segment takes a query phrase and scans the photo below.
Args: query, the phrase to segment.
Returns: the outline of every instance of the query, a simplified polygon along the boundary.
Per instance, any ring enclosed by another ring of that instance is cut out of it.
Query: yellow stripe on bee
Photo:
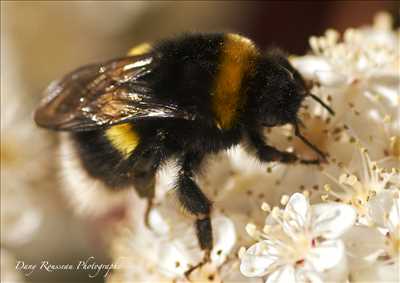
[[[239,108],[244,101],[244,97],[242,97],[241,88],[243,77],[251,68],[252,59],[259,53],[252,42],[248,39],[236,34],[227,34],[225,38],[220,61],[220,65],[214,87],[212,102],[212,106],[218,128],[227,129],[232,127],[236,118]]]
[[[126,123],[114,126],[113,126],[105,131],[105,134],[110,143],[122,154],[124,158],[128,158],[137,146],[140,140],[139,136],[134,129],[132,124]]]
[[[149,43],[143,43],[131,48],[128,52],[128,56],[131,56],[142,55],[151,51],[152,47]]]

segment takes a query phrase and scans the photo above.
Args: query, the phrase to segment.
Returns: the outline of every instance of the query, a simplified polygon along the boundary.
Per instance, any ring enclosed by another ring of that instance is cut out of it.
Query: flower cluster
[[[320,166],[269,164],[261,164],[248,155],[240,146],[211,157],[208,161],[206,173],[195,179],[214,202],[213,220],[214,244],[210,261],[194,270],[190,275],[185,273],[189,268],[197,265],[203,259],[203,252],[199,249],[193,226],[193,219],[179,212],[172,193],[174,169],[173,163],[158,174],[156,203],[149,216],[149,224],[145,224],[143,217],[147,205],[133,193],[129,196],[128,215],[112,242],[112,258],[121,267],[113,273],[107,282],[360,282],[371,281],[399,282],[400,233],[399,214],[400,169],[399,62],[399,32],[392,29],[390,17],[386,14],[378,14],[372,27],[348,30],[342,35],[329,29],[324,36],[310,38],[311,53],[305,56],[291,58],[292,63],[312,85],[311,92],[319,96],[336,111],[333,117],[320,105],[311,100],[305,102],[299,115],[305,126],[304,135],[328,155],[329,162]],[[305,158],[314,158],[313,153],[293,136],[293,128],[281,127],[266,131],[269,142],[276,147],[293,152]]]
[[[135,209],[131,210],[125,222],[121,224],[121,234],[113,241],[112,252],[115,260],[121,268],[111,276],[108,282],[187,282],[187,280],[198,282],[243,282],[247,279],[240,273],[237,252],[240,246],[244,244],[250,244],[250,239],[241,228],[251,219],[258,218],[262,221],[262,211],[253,211],[248,207],[249,203],[241,203],[240,199],[246,198],[258,207],[262,202],[265,183],[258,183],[255,173],[247,176],[238,174],[230,163],[230,158],[222,153],[207,160],[210,174],[202,177],[198,176],[198,181],[202,186],[207,194],[214,196],[215,208],[212,219],[214,244],[210,262],[195,270],[188,276],[184,274],[187,270],[202,261],[203,253],[199,248],[193,224],[193,218],[182,213],[171,190],[173,187],[176,168],[170,163],[157,177],[157,190],[156,203],[150,213],[148,226],[143,218],[146,208],[146,202],[141,201],[133,192],[130,196],[130,203],[135,204]],[[260,178],[269,179],[262,174],[258,173]]]
[[[1,69],[7,83],[2,83],[1,90],[1,215],[1,282],[23,282],[24,280],[15,270],[13,250],[30,242],[32,238],[38,231],[42,223],[44,214],[42,209],[37,203],[38,195],[46,190],[46,186],[37,190],[37,185],[42,180],[47,178],[46,171],[50,169],[49,163],[45,160],[43,153],[49,145],[45,138],[34,130],[28,110],[26,109],[27,99],[23,99],[17,95],[6,95],[10,93],[26,93],[22,86],[21,80],[15,67],[11,68],[10,66],[18,66],[17,57],[7,35],[2,33],[0,38],[4,44],[4,53],[7,53],[2,63]],[[8,67],[7,72],[3,71]]]
[[[349,29],[344,32],[341,42],[339,33],[333,30],[328,30],[323,37],[311,37],[310,42],[312,53],[303,57],[293,58],[292,62],[307,79],[315,82],[312,91],[330,102],[337,114],[334,120],[321,118],[337,133],[346,132],[349,141],[360,143],[369,150],[372,157],[388,167],[400,167],[400,128],[399,123],[400,115],[398,109],[400,101],[398,89],[400,84],[399,69],[400,60],[399,43],[399,31],[391,30],[391,18],[385,12],[376,16],[374,26],[357,29]],[[311,116],[320,116],[320,110],[316,109],[311,111]],[[340,139],[332,133],[332,138]],[[368,131],[364,126],[368,124]],[[335,150],[335,156],[339,153]]]
[[[398,282],[400,270],[399,261],[400,255],[399,236],[400,232],[399,215],[400,172],[399,143],[400,134],[399,129],[400,121],[399,32],[391,31],[390,18],[385,14],[378,14],[373,27],[347,30],[342,37],[336,31],[328,30],[324,36],[310,38],[312,53],[306,56],[293,58],[292,61],[305,77],[315,83],[312,92],[326,99],[336,111],[336,117],[331,118],[319,107],[308,106],[303,118],[306,125],[312,124],[308,137],[330,154],[330,163],[321,168],[317,178],[302,178],[291,169],[286,169],[286,185],[302,182],[302,187],[309,189],[310,200],[316,204],[310,206],[307,198],[297,193],[292,195],[284,209],[273,208],[261,232],[252,225],[248,225],[248,232],[257,242],[249,248],[241,251],[241,272],[247,276],[261,278],[267,282]],[[297,152],[303,150],[295,145],[293,149]],[[322,228],[317,224],[319,219],[323,222]]]
[[[346,276],[346,257],[344,244],[340,237],[353,226],[356,220],[356,212],[351,206],[339,203],[324,203],[311,206],[305,196],[300,193],[295,193],[289,199],[285,209],[273,208],[267,219],[262,231],[256,230],[255,226],[249,224],[246,229],[258,242],[246,250],[241,252],[241,272],[247,276],[263,276],[267,278],[266,282],[322,282],[322,279],[338,282],[337,280]],[[268,210],[269,206],[265,203],[264,207]]]

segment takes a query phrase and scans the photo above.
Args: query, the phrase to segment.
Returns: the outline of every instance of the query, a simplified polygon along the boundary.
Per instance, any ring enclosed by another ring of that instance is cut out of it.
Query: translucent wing
[[[56,130],[79,131],[91,130],[125,122],[131,120],[155,117],[191,119],[191,115],[172,102],[162,101],[154,96],[145,75],[151,73],[154,67],[154,57],[150,54],[128,57],[116,59],[105,63],[85,66],[69,74],[61,80],[51,84],[46,92],[46,96],[35,113],[35,121],[39,126]]]

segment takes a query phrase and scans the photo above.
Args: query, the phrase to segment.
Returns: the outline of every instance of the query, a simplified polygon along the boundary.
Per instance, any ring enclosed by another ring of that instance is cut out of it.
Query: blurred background
[[[343,31],[347,28],[370,24],[375,13],[383,10],[392,13],[397,27],[399,23],[399,1],[363,1],[295,2],[209,1],[101,1],[45,1],[1,1],[1,282],[103,282],[104,277],[89,278],[87,272],[34,272],[28,276],[15,268],[19,260],[29,264],[40,264],[43,259],[55,264],[71,263],[94,256],[97,262],[108,263],[107,248],[100,237],[107,228],[107,219],[101,216],[92,217],[75,215],[68,201],[68,188],[61,190],[62,184],[57,164],[58,153],[56,135],[36,128],[32,121],[32,113],[40,98],[42,92],[51,81],[82,65],[123,55],[133,46],[142,42],[150,42],[187,31],[228,31],[241,33],[252,39],[262,48],[272,45],[280,46],[291,53],[300,55],[307,52],[309,36],[322,34],[327,27]]]

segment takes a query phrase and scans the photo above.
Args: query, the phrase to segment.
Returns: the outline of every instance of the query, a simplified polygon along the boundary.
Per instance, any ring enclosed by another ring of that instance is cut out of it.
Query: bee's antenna
[[[309,147],[314,151],[324,160],[326,160],[326,155],[313,144],[304,137],[300,132],[299,126],[299,122],[298,120],[292,125],[294,125],[295,133],[295,135],[299,138]]]
[[[302,120],[297,117],[296,118],[296,123],[301,126],[301,127],[306,128],[306,126]]]
[[[311,93],[308,93],[308,96],[310,96],[324,107],[330,114],[334,116],[335,114],[335,112],[317,96]]]

